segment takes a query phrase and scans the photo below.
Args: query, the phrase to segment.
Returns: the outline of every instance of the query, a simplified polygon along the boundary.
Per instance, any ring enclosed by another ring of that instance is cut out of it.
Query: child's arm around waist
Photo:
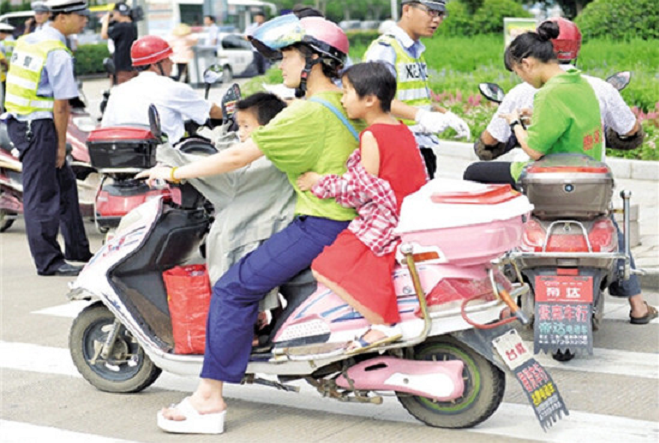
[[[322,176],[314,172],[308,172],[301,175],[296,182],[301,191],[310,191],[317,197],[322,199],[333,198],[340,204],[347,207],[360,207],[364,202],[364,196],[360,184],[360,175],[365,173],[378,177],[380,159],[377,141],[371,132],[366,131],[362,135],[360,150],[353,152],[347,162],[347,172],[341,176],[332,174]]]

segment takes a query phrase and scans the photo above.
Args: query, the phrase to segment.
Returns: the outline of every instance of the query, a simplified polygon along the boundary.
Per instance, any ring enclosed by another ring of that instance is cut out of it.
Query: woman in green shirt
[[[200,382],[195,392],[176,406],[164,409],[158,413],[158,426],[167,432],[188,433],[222,433],[227,406],[222,395],[224,382],[240,383],[243,379],[251,351],[254,324],[257,318],[259,301],[273,288],[281,285],[309,266],[314,258],[343,230],[356,215],[354,209],[341,207],[333,199],[321,200],[309,192],[302,192],[295,182],[302,173],[312,170],[322,174],[343,174],[348,156],[358,147],[357,135],[364,125],[348,119],[340,103],[342,92],[333,82],[348,53],[348,41],[344,32],[335,24],[318,17],[298,19],[293,14],[277,18],[259,27],[251,39],[256,48],[270,56],[280,53],[282,59],[280,67],[286,86],[295,88],[309,100],[296,100],[264,126],[253,132],[249,140],[199,161],[178,168],[156,167],[140,175],[151,179],[163,179],[175,182],[185,179],[224,173],[244,166],[265,155],[274,165],[286,174],[297,195],[296,216],[293,222],[234,265],[214,284],[207,324],[206,348]]]
[[[522,80],[539,89],[534,98],[533,109],[533,123],[526,130],[520,122],[522,110],[515,110],[509,114],[501,114],[500,117],[506,119],[524,152],[534,161],[548,154],[565,153],[585,154],[599,160],[603,146],[601,119],[598,100],[591,86],[575,68],[565,71],[560,67],[551,40],[559,36],[559,27],[554,21],[546,21],[539,26],[536,32],[527,32],[517,37],[506,50],[504,58],[507,69],[516,73]],[[508,183],[514,186],[526,162],[478,162],[469,166],[464,174],[464,179],[487,183]]]

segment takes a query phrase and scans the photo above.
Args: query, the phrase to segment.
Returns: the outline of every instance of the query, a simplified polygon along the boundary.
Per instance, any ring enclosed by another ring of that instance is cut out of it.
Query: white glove
[[[458,134],[456,138],[464,138],[468,141],[471,137],[470,130],[466,122],[456,115],[451,112],[442,113],[438,112],[432,112],[421,108],[417,113],[415,119],[418,124],[422,127],[424,131],[431,133],[441,133],[449,127],[455,130]]]

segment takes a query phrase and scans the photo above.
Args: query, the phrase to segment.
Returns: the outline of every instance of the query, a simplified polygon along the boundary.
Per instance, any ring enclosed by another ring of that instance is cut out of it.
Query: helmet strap
[[[156,64],[160,72],[161,76],[165,76],[164,69],[163,71],[162,65],[162,61],[158,61]]]
[[[296,88],[295,97],[299,98],[303,97],[307,91],[307,81],[313,67],[315,65],[322,62],[321,57],[314,59],[310,55],[306,55],[306,61],[305,66],[300,75],[300,85]]]

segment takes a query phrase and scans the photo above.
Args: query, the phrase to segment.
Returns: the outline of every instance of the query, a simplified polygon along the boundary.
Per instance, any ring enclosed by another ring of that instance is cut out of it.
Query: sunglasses
[[[431,9],[421,4],[417,3],[414,3],[410,5],[414,8],[419,9],[425,12],[432,18],[445,18],[446,14],[446,12],[444,11],[440,11]]]

